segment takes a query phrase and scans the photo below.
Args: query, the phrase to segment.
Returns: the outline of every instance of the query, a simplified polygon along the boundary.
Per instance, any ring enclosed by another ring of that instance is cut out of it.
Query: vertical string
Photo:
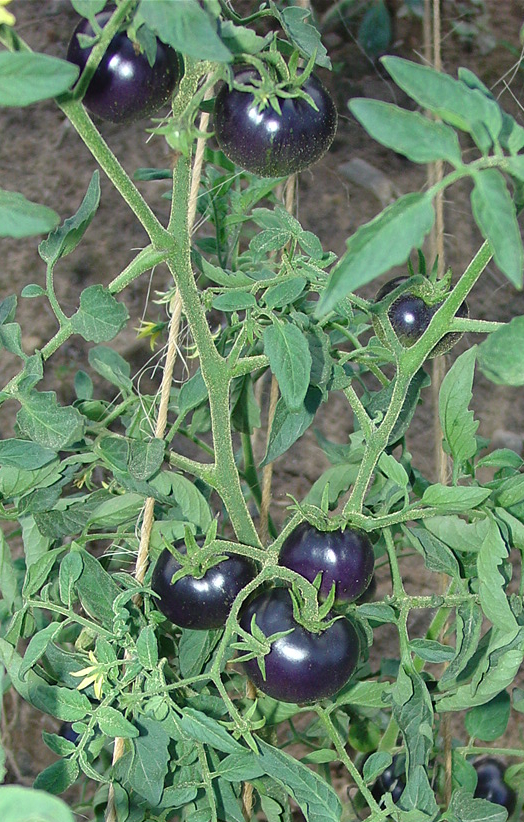
[[[446,485],[449,475],[449,458],[442,448],[442,435],[439,414],[439,393],[446,371],[446,356],[442,355],[433,359],[432,374],[433,423],[435,454],[435,471],[438,483]],[[441,24],[440,0],[425,0],[424,29],[424,53],[426,61],[438,71],[442,71]],[[444,193],[440,189],[435,198],[435,209],[436,215],[435,224],[430,236],[430,260],[438,258],[437,275],[441,279],[445,271],[444,226]],[[449,714],[444,714],[441,720],[441,733],[443,740],[444,768],[444,800],[448,807],[451,800],[452,784],[452,747],[451,726]],[[443,162],[438,161],[428,165],[428,187],[441,181],[444,173]],[[448,576],[441,574],[440,591],[444,593],[448,586]],[[441,631],[440,638],[442,642],[447,628],[447,623]]]

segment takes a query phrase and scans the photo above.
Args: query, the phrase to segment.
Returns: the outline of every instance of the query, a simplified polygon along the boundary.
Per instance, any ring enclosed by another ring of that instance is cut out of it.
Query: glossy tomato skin
[[[482,798],[506,808],[511,816],[516,806],[516,797],[515,793],[504,781],[504,768],[501,762],[493,758],[489,758],[473,763],[475,769],[477,773],[477,784],[474,795],[477,798]]]
[[[116,33],[91,80],[82,102],[90,112],[113,123],[128,123],[151,115],[167,102],[175,89],[180,76],[179,58],[174,50],[157,39],[157,51],[155,63],[151,67],[145,53],[137,53],[134,45],[125,32]],[[92,48],[81,48],[77,36],[83,34],[93,36],[94,32],[88,20],[83,18],[75,29],[68,48],[67,59],[80,67],[82,72]],[[102,12],[95,17],[102,28],[112,15],[108,12]]]
[[[233,89],[224,84],[217,96],[214,108],[214,123],[216,138],[221,149],[230,160],[246,170],[263,177],[286,176],[302,170],[317,162],[328,150],[335,136],[337,125],[337,111],[331,96],[316,76],[310,75],[301,88],[311,96],[318,108],[318,112],[303,98],[278,98],[281,115],[268,103],[261,111],[255,106],[253,94]],[[236,79],[243,84],[249,84],[259,75],[253,69],[245,69],[236,74]]]
[[[180,627],[201,630],[219,629],[225,624],[233,602],[237,595],[256,575],[256,564],[247,557],[232,555],[212,567],[200,578],[187,575],[180,578],[173,584],[171,579],[181,566],[172,553],[166,548],[161,552],[154,569],[151,582],[152,590],[159,595],[160,599],[155,599],[155,605],[169,620]],[[182,552],[186,545],[177,545],[177,549]]]
[[[324,600],[330,593],[333,583],[335,583],[335,602],[348,603],[356,600],[366,591],[372,579],[374,567],[374,554],[372,544],[365,533],[351,528],[326,532],[321,532],[307,522],[302,522],[285,540],[280,551],[279,564],[295,571],[313,583],[318,573],[322,571],[322,579],[319,594]]]
[[[419,339],[427,328],[434,314],[443,303],[428,306],[421,297],[407,291],[394,300],[387,311],[392,327],[403,346],[410,347]],[[428,357],[434,357],[445,353],[451,349],[462,336],[462,332],[451,332],[444,335],[431,351]],[[401,275],[387,282],[376,294],[375,302],[379,302],[409,278]],[[457,318],[469,318],[469,310],[466,300],[459,307],[456,313]]]
[[[309,632],[295,621],[291,597],[288,588],[273,588],[257,595],[241,608],[240,626],[249,633],[253,614],[257,625],[266,637],[292,628],[292,632],[272,643],[270,652],[264,657],[266,675],[264,679],[256,658],[243,663],[246,672],[256,687],[272,698],[285,702],[309,704],[332,696],[340,690],[350,678],[358,663],[360,647],[357,631],[351,622],[344,617],[337,620],[320,634]]]
[[[392,763],[378,778],[372,789],[372,794],[378,802],[384,793],[391,793],[392,799],[394,803],[398,802],[406,786],[405,777],[405,773],[399,765],[398,758],[393,756]]]

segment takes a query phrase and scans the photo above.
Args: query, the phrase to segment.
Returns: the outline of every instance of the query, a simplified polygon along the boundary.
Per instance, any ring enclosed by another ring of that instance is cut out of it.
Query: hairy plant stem
[[[128,205],[144,228],[156,250],[169,248],[170,244],[169,234],[159,221],[103,138],[80,102],[70,100],[59,104],[62,110],[69,120],[92,155],[106,174],[123,199]]]
[[[230,422],[230,408],[229,397],[232,371],[227,361],[217,351],[200,298],[191,266],[189,229],[187,220],[190,171],[190,158],[179,154],[173,173],[172,214],[170,224],[173,239],[172,246],[166,260],[182,299],[184,313],[199,354],[201,372],[208,391],[215,458],[214,464],[210,469],[211,484],[222,498],[239,541],[256,546],[260,545],[259,539],[242,492],[239,475],[235,461]]]

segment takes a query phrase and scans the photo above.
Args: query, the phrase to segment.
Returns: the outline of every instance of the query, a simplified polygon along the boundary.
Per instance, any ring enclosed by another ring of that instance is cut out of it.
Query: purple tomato
[[[255,577],[257,570],[255,564],[251,559],[238,555],[233,555],[213,566],[201,578],[185,575],[172,584],[172,577],[182,568],[174,555],[166,548],[161,552],[153,571],[151,587],[160,597],[154,601],[156,606],[171,622],[183,628],[206,630],[221,628],[225,623],[237,594]],[[182,553],[186,550],[183,542],[175,547]]]
[[[337,111],[331,96],[316,76],[310,75],[301,87],[315,101],[318,111],[305,99],[279,97],[280,114],[266,101],[264,107],[256,106],[254,94],[223,86],[216,98],[214,109],[214,123],[216,138],[221,149],[230,160],[246,170],[263,177],[287,176],[304,169],[316,162],[327,152],[335,136],[337,125]],[[248,85],[260,75],[253,69],[245,69],[236,74],[236,81]]]
[[[128,38],[126,32],[119,32],[111,41],[89,84],[82,102],[91,113],[114,123],[128,123],[151,115],[169,100],[175,89],[180,76],[179,58],[173,49],[157,39],[157,50],[154,65],[150,65],[145,53],[137,51],[135,44]],[[88,20],[83,18],[75,29],[68,48],[67,59],[83,70],[92,48],[81,48],[77,34],[94,36],[94,31]],[[102,29],[112,15],[108,12],[102,12],[95,17]]]
[[[293,612],[293,604],[289,590],[284,588],[272,588],[257,595],[241,609],[240,626],[249,633],[253,616],[258,627],[266,637],[291,629],[291,633],[273,642],[269,653],[264,657],[265,673],[264,678],[256,658],[243,663],[246,672],[257,688],[273,698],[284,702],[311,703],[333,696],[345,685],[353,673],[359,660],[360,644],[357,632],[351,621],[342,616],[320,633],[310,632],[296,622]]]
[[[358,530],[350,528],[326,532],[319,531],[307,522],[303,522],[285,539],[280,552],[279,561],[281,565],[296,571],[311,582],[322,572],[320,597],[326,599],[335,583],[335,602],[346,603],[355,601],[366,591],[372,579],[374,567],[374,554],[372,545],[366,534]]]

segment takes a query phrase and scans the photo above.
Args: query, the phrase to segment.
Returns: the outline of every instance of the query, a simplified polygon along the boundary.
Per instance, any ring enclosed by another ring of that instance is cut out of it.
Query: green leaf
[[[208,395],[207,387],[199,368],[192,376],[192,377],[181,386],[178,398],[179,413],[183,416],[198,406],[207,399]]]
[[[51,795],[46,791],[12,785],[2,785],[0,789],[0,817],[3,822],[74,822],[74,816],[72,812],[63,800]]]
[[[442,508],[448,513],[460,513],[467,510],[472,509],[482,504],[490,495],[490,489],[477,487],[461,486],[445,486],[441,484],[435,484],[428,487],[424,492],[422,498],[422,502],[430,507]]]
[[[502,113],[496,102],[488,98],[478,89],[471,89],[466,84],[432,68],[397,57],[388,56],[381,59],[383,64],[396,83],[423,108],[431,111],[441,119],[453,126],[470,133],[484,153],[488,151],[494,139],[498,137],[502,127]]]
[[[473,412],[467,409],[472,398],[472,387],[474,374],[476,354],[476,347],[474,346],[461,355],[457,359],[444,378],[439,393],[439,417],[446,444],[446,449],[452,456],[455,462],[460,464],[474,456],[477,450],[477,441],[475,436],[479,423],[474,420]]]
[[[179,662],[181,675],[185,678],[199,675],[202,671],[221,635],[222,631],[210,631],[194,630],[184,629],[182,633],[179,644]]]
[[[504,690],[493,699],[481,706],[474,707],[466,713],[464,720],[466,730],[470,736],[488,742],[492,742],[502,736],[506,730],[510,716],[511,708],[511,700],[509,694]]]
[[[498,567],[508,556],[508,550],[499,530],[494,521],[490,520],[488,532],[480,547],[477,559],[479,586],[480,604],[485,615],[494,626],[505,632],[506,639],[508,643],[518,634],[518,626],[504,589],[505,580]]]
[[[456,634],[456,654],[441,676],[439,682],[439,687],[443,690],[453,685],[464,670],[477,649],[481,632],[483,617],[480,607],[472,601],[461,604],[457,609],[455,626]]]
[[[331,68],[331,62],[326,50],[320,39],[320,34],[316,26],[309,22],[311,18],[311,11],[296,5],[293,5],[279,10],[275,8],[283,28],[292,44],[308,59],[314,54],[316,64],[326,68]]]
[[[106,4],[107,0],[71,0],[72,6],[78,14],[84,17],[92,19],[96,14],[103,10]]]
[[[336,695],[335,699],[336,705],[348,704],[363,708],[383,708],[388,700],[392,685],[388,682],[360,681],[354,683],[347,685]]]
[[[18,400],[22,406],[17,415],[17,422],[20,432],[43,447],[58,451],[80,440],[84,432],[84,418],[73,406],[63,407],[58,405],[55,392],[39,392],[33,391],[27,395],[18,395]]]
[[[85,340],[98,343],[113,339],[125,325],[129,317],[127,309],[123,303],[118,302],[112,294],[98,283],[83,290],[80,296],[80,306],[78,310],[71,318],[72,327],[74,332],[82,336]]]
[[[407,488],[409,481],[408,475],[404,467],[397,461],[393,455],[382,452],[378,462],[378,467],[383,474],[390,479],[397,485],[402,488]]]
[[[28,672],[44,654],[50,642],[52,642],[62,628],[61,624],[53,621],[44,628],[33,635],[28,645],[18,672],[19,677],[23,679]]]
[[[456,132],[445,124],[433,121],[417,112],[409,111],[389,103],[365,98],[353,98],[348,104],[350,110],[370,135],[374,139],[398,153],[402,154],[412,161],[419,163],[427,163],[443,159],[455,165],[461,164],[461,150]]]
[[[465,788],[460,788],[453,792],[450,805],[443,818],[449,822],[506,822],[508,815],[507,810],[500,805],[492,803],[487,800],[479,798],[474,798]]]
[[[105,570],[97,559],[83,549],[79,550],[74,542],[71,548],[77,550],[82,559],[82,572],[76,581],[76,589],[82,605],[87,614],[108,629],[112,627],[114,616],[113,604],[121,591],[109,573]]]
[[[435,217],[431,196],[423,193],[410,193],[400,198],[389,206],[372,220],[360,227],[347,241],[347,250],[330,274],[327,286],[320,300],[316,312],[317,316],[322,316],[332,309],[349,293],[366,284],[393,267],[405,263],[412,249],[421,247],[425,236],[431,230]]]
[[[455,655],[455,651],[450,645],[444,645],[438,641],[425,639],[414,639],[409,642],[410,649],[416,653],[418,657],[426,662],[433,663],[440,663],[450,661]]]
[[[183,733],[189,738],[208,745],[217,750],[230,754],[245,752],[244,746],[237,742],[224,726],[220,724],[215,720],[200,711],[187,707],[183,710],[183,714],[178,720],[178,724]]]
[[[10,612],[21,607],[22,603],[21,595],[19,590],[18,575],[14,565],[9,545],[1,528],[0,530],[0,591],[4,602]]]
[[[130,378],[131,368],[129,364],[115,351],[107,347],[99,345],[89,350],[88,359],[89,363],[93,369],[105,379],[128,394],[132,389],[133,385]]]
[[[37,204],[28,200],[21,194],[0,189],[0,237],[8,237],[17,239],[45,233],[55,228],[60,221],[59,215],[51,209],[45,206]]]
[[[79,75],[79,68],[75,64],[46,54],[23,51],[14,52],[2,51],[0,55],[0,106],[11,107],[21,107],[62,94],[72,87]]]
[[[478,360],[479,366],[484,375],[494,383],[498,384],[516,386],[524,385],[524,359],[521,354],[524,349],[524,316],[513,317],[510,322],[490,335],[478,346]]]
[[[487,169],[473,173],[474,186],[471,196],[472,213],[483,236],[490,244],[496,264],[516,288],[521,289],[523,284],[524,253],[514,204],[502,173],[495,169]]]
[[[41,242],[38,249],[41,257],[49,266],[54,266],[58,259],[69,254],[77,247],[94,216],[98,208],[100,200],[99,170],[94,171],[86,193],[80,207],[74,216],[65,220],[63,224],[52,232],[49,237]]]
[[[292,277],[279,284],[272,286],[265,291],[263,298],[264,303],[269,309],[282,308],[294,302],[302,294],[307,283],[306,279],[302,277]]]
[[[164,779],[167,773],[169,760],[169,753],[168,749],[169,737],[161,723],[147,717],[142,717],[137,725],[141,735],[133,739],[134,755],[128,777],[131,787],[154,807],[159,803],[164,787]]]
[[[25,298],[34,298],[46,295],[46,292],[44,288],[37,284],[28,284],[22,289],[21,296]]]
[[[276,322],[266,328],[263,335],[264,351],[269,358],[271,371],[277,379],[282,396],[286,405],[291,412],[296,412],[301,408],[309,385],[312,361],[311,355],[307,342],[301,329],[290,323]]]
[[[172,495],[173,500],[180,509],[182,515],[180,518],[189,523],[194,523],[202,533],[206,533],[213,519],[208,503],[196,485],[191,481],[182,475],[177,473],[164,471],[156,475],[150,482],[150,486],[166,496]]]
[[[340,822],[342,810],[340,800],[335,792],[322,777],[283,751],[275,748],[261,740],[257,739],[259,751],[258,761],[267,775],[271,777],[285,789],[293,798],[307,817],[308,822]]]
[[[77,761],[73,759],[62,759],[49,766],[37,776],[33,784],[34,788],[42,790],[52,794],[58,794],[62,793],[75,783],[79,773],[79,767]]]
[[[155,631],[153,626],[145,626],[141,631],[138,637],[136,645],[137,654],[139,662],[147,669],[152,669],[157,665],[159,656]]]
[[[0,440],[0,465],[7,466],[18,467],[27,470],[36,470],[46,465],[57,458],[56,451],[27,440],[13,439]]]
[[[165,452],[165,445],[163,441],[157,438],[149,440],[132,440],[129,444],[128,468],[131,476],[140,481],[149,479],[159,471],[163,463]]]
[[[259,777],[264,774],[264,770],[259,763],[257,756],[253,751],[244,750],[244,751],[228,755],[222,759],[216,769],[216,773],[228,781],[235,782],[248,781]]]
[[[368,8],[363,18],[358,31],[358,42],[367,55],[371,58],[375,59],[387,50],[392,38],[392,29],[391,18],[383,0],[379,0]]]
[[[148,25],[162,41],[168,44],[178,52],[197,60],[209,60],[215,62],[231,62],[232,54],[220,39],[211,18],[200,6],[196,0],[177,0],[176,5],[169,0],[141,0],[138,11]]]
[[[414,669],[408,673],[401,666],[397,680],[392,689],[393,697],[393,715],[398,723],[404,739],[408,754],[408,783],[414,770],[419,766],[426,767],[433,743],[432,725],[433,721],[433,712],[431,700],[426,686],[421,676]]]
[[[212,302],[213,309],[214,308],[221,311],[228,312],[240,311],[246,309],[256,307],[256,300],[253,294],[246,292],[226,292],[214,298]]]
[[[135,738],[139,736],[139,730],[117,710],[109,706],[102,706],[96,711],[96,716],[101,732],[112,738]]]
[[[313,422],[316,412],[322,401],[322,392],[317,388],[310,385],[301,408],[298,412],[290,412],[282,397],[278,401],[268,442],[267,451],[261,463],[261,467],[271,462],[284,453],[296,442]]]
[[[391,765],[392,761],[391,754],[384,751],[380,751],[372,754],[365,760],[362,775],[366,783],[374,782],[379,775]]]

